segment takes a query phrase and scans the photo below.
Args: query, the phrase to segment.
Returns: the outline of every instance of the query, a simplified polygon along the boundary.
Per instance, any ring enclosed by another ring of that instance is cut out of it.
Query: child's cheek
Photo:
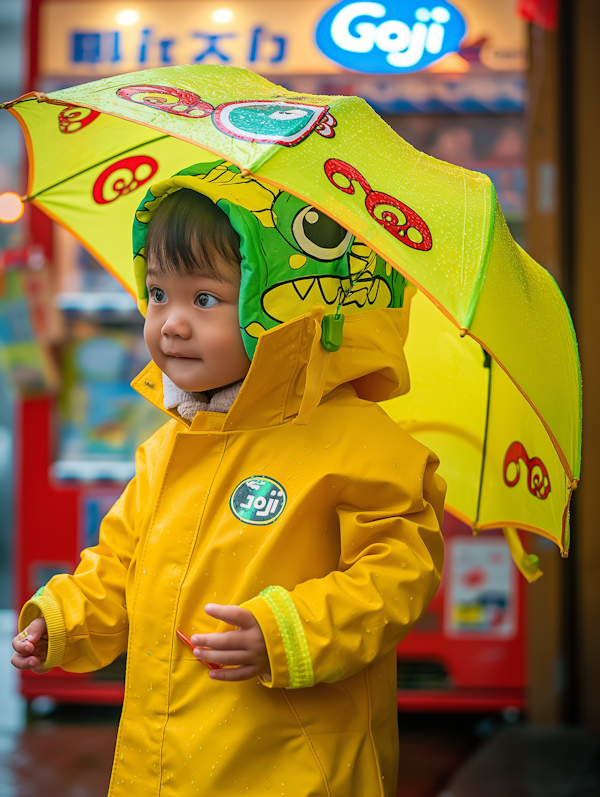
[[[156,362],[158,357],[160,360],[159,338],[160,340],[160,326],[151,309],[151,304],[148,309],[148,313],[144,325],[144,338],[149,352],[152,359]]]

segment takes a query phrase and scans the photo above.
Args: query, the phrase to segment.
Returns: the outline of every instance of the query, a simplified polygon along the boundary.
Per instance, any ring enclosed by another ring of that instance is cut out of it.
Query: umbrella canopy
[[[568,506],[579,477],[581,436],[581,383],[576,341],[568,310],[555,281],[512,240],[488,177],[429,157],[403,141],[361,98],[298,95],[240,68],[197,65],[163,68],[112,77],[48,94],[30,93],[5,106],[19,121],[27,138],[30,172],[27,198],[72,232],[134,294],[130,225],[146,184],[157,182],[192,164],[225,159],[269,186],[286,191],[327,214],[367,244],[414,287],[410,331],[406,344],[412,392],[385,405],[387,413],[440,455],[448,489],[448,509],[477,530],[500,527],[533,531],[552,539],[565,555],[569,547]],[[319,303],[336,304],[323,294]],[[508,542],[518,547],[514,532]]]

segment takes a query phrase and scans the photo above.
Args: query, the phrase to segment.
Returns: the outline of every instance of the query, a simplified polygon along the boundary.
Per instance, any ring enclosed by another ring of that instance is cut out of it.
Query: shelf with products
[[[112,316],[116,316],[123,320],[129,320],[134,324],[139,318],[139,312],[133,298],[127,292],[103,291],[89,293],[82,291],[57,293],[55,297],[55,305],[67,315],[79,313],[84,313],[105,315],[109,321]]]
[[[135,475],[135,463],[131,461],[109,460],[66,460],[55,461],[51,467],[51,475],[58,480],[92,483],[97,481],[124,483],[128,482]]]
[[[132,477],[135,449],[165,421],[165,415],[130,388],[131,379],[148,363],[149,358],[140,327],[134,326],[110,327],[89,319],[77,319],[67,323],[66,339],[61,347],[60,366],[61,384],[58,403],[57,459],[51,469],[53,478],[88,481],[96,479],[126,481]]]
[[[101,323],[121,323],[141,326],[143,321],[137,309],[135,300],[111,274],[65,229],[55,225],[53,238],[55,271],[55,286],[54,305],[69,319],[81,316],[91,316]]]
[[[166,416],[131,389],[130,382],[150,360],[142,334],[143,320],[133,299],[105,269],[65,230],[57,227],[55,235],[56,292],[54,302],[65,318],[65,335],[59,349],[60,388],[58,402],[55,460],[50,469],[51,479],[68,482],[127,482],[134,474],[135,449],[165,421]]]

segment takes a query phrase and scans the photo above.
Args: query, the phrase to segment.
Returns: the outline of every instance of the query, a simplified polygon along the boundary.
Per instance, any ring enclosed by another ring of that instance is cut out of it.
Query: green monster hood
[[[152,186],[137,210],[133,226],[134,269],[140,311],[145,316],[148,302],[144,250],[149,222],[155,209],[166,196],[182,188],[189,188],[207,196],[226,213],[241,242],[241,280],[239,317],[245,349],[252,360],[259,335],[265,331],[308,312],[316,305],[324,305],[330,313],[347,314],[373,308],[402,307],[405,282],[403,277],[367,246],[325,214],[286,192],[278,190],[250,176],[243,175],[237,167],[222,160],[192,166]]]

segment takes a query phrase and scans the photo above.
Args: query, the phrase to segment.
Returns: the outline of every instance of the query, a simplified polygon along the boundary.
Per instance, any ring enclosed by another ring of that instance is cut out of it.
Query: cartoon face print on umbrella
[[[95,202],[100,205],[109,204],[139,188],[150,180],[156,173],[159,167],[158,162],[152,157],[144,155],[126,157],[111,164],[97,177],[92,189],[92,196]]]
[[[433,243],[430,229],[424,220],[411,208],[397,198],[373,189],[363,175],[353,165],[337,159],[329,159],[324,165],[325,173],[332,184],[343,193],[354,195],[356,190],[353,182],[357,182],[365,193],[365,207],[370,216],[397,240],[410,248],[426,252],[432,248]],[[345,183],[338,182],[340,176]]]
[[[135,85],[121,88],[117,92],[117,96],[135,103],[145,105],[161,111],[188,118],[202,118],[212,113],[214,107],[208,103],[202,101],[198,95],[192,92],[170,87],[142,85]]]
[[[335,118],[329,113],[328,106],[315,105],[285,101],[245,101],[224,104],[215,109],[212,119],[215,125],[221,132],[235,138],[254,143],[272,143],[288,146],[295,146],[304,140],[313,130],[327,138],[334,137]]]
[[[240,140],[254,143],[277,144],[284,146],[294,146],[302,142],[314,131],[324,138],[334,138],[337,122],[329,110],[329,106],[288,100],[249,100],[224,103],[215,108],[196,94],[187,90],[162,86],[135,85],[118,89],[117,96],[126,100],[151,107],[160,111],[189,118],[201,118],[211,115],[214,125],[221,133]]]
[[[521,474],[520,461],[522,461],[527,469],[527,486],[530,493],[541,500],[545,500],[551,491],[551,485],[548,470],[540,458],[536,457],[529,457],[525,448],[519,441],[515,441],[509,447],[504,458],[503,475],[506,486],[513,487],[519,482]]]
[[[78,132],[89,125],[100,116],[100,112],[86,108],[82,108],[70,106],[60,111],[58,118],[59,131],[64,134],[70,134]]]

